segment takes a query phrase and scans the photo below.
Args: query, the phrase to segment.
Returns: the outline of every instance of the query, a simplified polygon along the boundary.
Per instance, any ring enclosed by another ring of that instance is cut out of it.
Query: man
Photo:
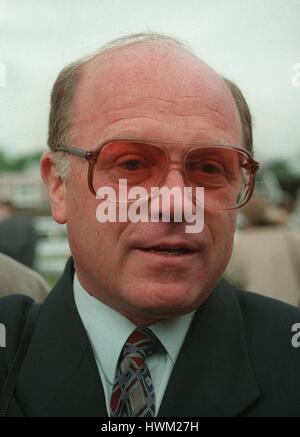
[[[61,279],[43,305],[18,379],[15,394],[7,411],[10,416],[231,416],[300,415],[300,396],[298,377],[300,369],[299,350],[292,347],[292,325],[300,321],[300,310],[236,289],[220,279],[230,258],[236,219],[236,208],[247,202],[251,195],[257,164],[252,158],[251,117],[241,94],[231,82],[226,81],[179,43],[164,36],[150,34],[132,36],[115,42],[95,55],[65,69],[57,80],[52,93],[49,135],[50,151],[43,156],[41,166],[43,178],[47,185],[54,219],[59,223],[67,223],[72,256]],[[120,200],[124,179],[131,188],[145,189],[148,196],[141,201],[151,204],[150,188],[163,186],[170,189],[190,187],[194,210],[200,202],[194,197],[196,186],[204,187],[204,224],[202,232],[186,233],[187,220],[175,220],[176,198],[170,204],[170,221],[165,220],[165,212],[160,203],[153,221],[115,220],[102,221],[96,211],[104,200],[98,190],[105,185],[118,195],[112,205],[120,213],[124,205]],[[16,301],[2,300],[0,307],[0,317],[10,333],[7,351],[1,351],[1,384],[4,379],[31,302],[20,299]]]

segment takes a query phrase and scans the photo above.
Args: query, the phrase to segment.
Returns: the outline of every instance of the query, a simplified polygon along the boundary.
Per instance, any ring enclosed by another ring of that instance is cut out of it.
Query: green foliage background
[[[0,149],[0,172],[15,171],[20,171],[24,169],[28,166],[34,163],[38,163],[40,159],[42,152],[34,152],[29,154],[18,156],[13,158],[9,157],[8,156],[4,151]]]

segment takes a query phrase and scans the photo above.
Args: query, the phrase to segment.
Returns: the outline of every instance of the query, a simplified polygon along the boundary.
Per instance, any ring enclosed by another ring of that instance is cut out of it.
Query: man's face
[[[126,316],[137,324],[146,324],[192,311],[202,303],[213,289],[225,269],[231,255],[236,216],[236,211],[205,210],[205,226],[201,233],[189,234],[185,232],[185,223],[130,223],[98,223],[95,210],[100,202],[89,191],[87,180],[87,162],[77,157],[70,157],[70,175],[67,185],[58,220],[67,222],[70,245],[79,279],[87,291]],[[220,78],[205,64],[185,52],[168,48],[165,44],[149,43],[128,47],[105,55],[105,59],[95,59],[86,67],[75,99],[72,130],[72,146],[91,150],[104,140],[115,137],[148,138],[170,143],[169,150],[172,161],[180,161],[193,142],[236,146],[241,144],[242,136],[238,113],[230,93]],[[186,255],[169,255],[141,250],[141,248],[165,246],[176,247],[185,243],[192,246],[194,251]],[[179,170],[170,170],[163,184],[170,188],[185,185]]]

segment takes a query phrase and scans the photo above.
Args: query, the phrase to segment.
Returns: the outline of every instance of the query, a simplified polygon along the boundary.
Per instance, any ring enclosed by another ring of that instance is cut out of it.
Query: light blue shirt
[[[127,339],[136,328],[137,326],[121,314],[92,296],[81,285],[75,273],[74,280],[74,295],[76,306],[86,331],[93,350],[96,362],[103,387],[105,396],[108,415],[110,415],[110,402],[111,394],[115,379],[118,361],[120,353]],[[193,318],[195,312],[174,318],[161,321],[150,326],[149,327],[159,340],[164,347],[166,352],[155,353],[146,359],[147,364],[152,378],[155,393],[156,403],[156,414],[158,412],[165,390],[178,355]]]

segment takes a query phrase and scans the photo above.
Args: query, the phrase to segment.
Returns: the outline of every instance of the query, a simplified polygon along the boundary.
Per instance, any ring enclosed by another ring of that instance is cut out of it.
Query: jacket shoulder
[[[262,364],[266,364],[267,359],[282,361],[283,355],[288,360],[289,358],[294,361],[299,372],[300,372],[300,309],[287,303],[236,287],[227,281],[223,279],[222,283],[224,292],[235,295],[243,326],[244,333],[248,348],[249,354],[255,360],[263,359]],[[299,346],[295,343],[299,341]]]
[[[282,379],[291,378],[299,378],[295,376],[300,373],[300,309],[296,307],[280,301],[240,289],[236,289],[236,294],[238,299],[244,325],[245,335],[248,346],[248,351],[251,359],[255,367],[259,369],[264,377],[267,378],[266,369],[271,368],[277,369],[278,379],[281,372],[283,372]]]
[[[33,301],[29,296],[14,294],[0,299],[0,319],[2,338],[2,343],[0,349],[0,389],[6,376],[9,368],[16,353],[19,342],[22,334],[28,311]]]
[[[33,297],[36,301],[40,302],[44,301],[49,291],[49,287],[43,277],[33,270],[13,259],[1,253],[0,254],[0,272],[1,276],[0,297],[4,297],[14,293],[21,293]]]
[[[243,316],[247,324],[252,325],[252,324],[259,325],[262,323],[266,326],[270,326],[274,329],[281,329],[286,323],[290,323],[295,320],[300,322],[300,309],[297,307],[278,300],[261,295],[251,291],[248,291],[232,286],[237,296]]]

